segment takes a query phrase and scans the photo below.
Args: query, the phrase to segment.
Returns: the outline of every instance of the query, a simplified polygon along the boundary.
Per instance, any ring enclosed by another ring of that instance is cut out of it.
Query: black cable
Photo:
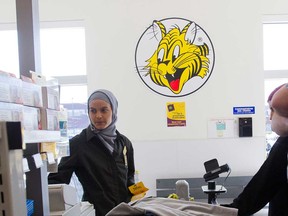
[[[231,172],[231,168],[230,167],[229,171],[222,184],[220,190],[222,190],[226,181],[229,176]]]

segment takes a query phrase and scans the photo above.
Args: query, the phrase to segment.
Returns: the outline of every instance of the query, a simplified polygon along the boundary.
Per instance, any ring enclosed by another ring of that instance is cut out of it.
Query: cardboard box
[[[23,109],[23,119],[22,123],[24,130],[40,130],[42,129],[41,120],[40,109],[35,107],[23,106],[22,111]]]
[[[41,120],[40,109],[38,108],[26,106],[19,104],[0,102],[0,120],[3,121],[20,121],[23,129],[26,130],[41,130],[42,125],[41,124]]]
[[[60,110],[60,95],[59,86],[42,86],[42,91],[43,107],[45,108],[57,110]]]
[[[44,130],[48,130],[59,131],[59,111],[55,110],[48,109],[42,108],[40,109],[41,115],[41,121],[42,129]]]
[[[29,106],[42,108],[43,106],[42,93],[41,86],[37,85],[38,84],[31,83],[24,81],[22,83],[22,88],[23,104]]]
[[[19,79],[6,72],[0,71],[0,101],[5,102],[9,102],[13,103],[22,104],[23,100],[22,95],[22,80]]]
[[[9,103],[4,102],[0,102],[0,120],[3,121],[22,121],[23,119],[23,113],[22,109],[23,105],[19,104]]]

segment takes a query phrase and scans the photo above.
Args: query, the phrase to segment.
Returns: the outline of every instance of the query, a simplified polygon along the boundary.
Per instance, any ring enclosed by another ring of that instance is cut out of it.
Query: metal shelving
[[[40,146],[42,142],[56,142],[61,140],[60,131],[34,130],[36,131],[24,131],[23,135],[26,146],[24,152],[24,156],[27,160],[29,165],[30,171],[25,173],[26,177],[26,191],[27,199],[30,199],[34,201],[34,216],[50,216],[49,201],[48,187],[47,172],[47,162],[43,159],[43,165],[38,168],[35,164],[35,162],[31,155],[40,154],[41,150],[41,146]]]

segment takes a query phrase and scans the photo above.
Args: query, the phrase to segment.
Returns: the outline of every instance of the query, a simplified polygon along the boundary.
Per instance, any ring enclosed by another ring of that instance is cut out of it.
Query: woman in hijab
[[[133,147],[130,140],[116,129],[117,114],[118,102],[114,95],[109,90],[100,89],[92,93],[88,99],[88,112],[90,121],[90,125],[79,134],[69,140],[70,150],[70,156],[62,158],[58,166],[58,172],[49,174],[48,180],[49,184],[65,183],[69,185],[72,174],[75,173],[82,185],[84,193],[82,200],[87,201],[93,204],[96,211],[96,216],[103,216],[120,203],[123,202],[129,202],[131,198],[128,187],[134,184],[134,171],[135,173]]]

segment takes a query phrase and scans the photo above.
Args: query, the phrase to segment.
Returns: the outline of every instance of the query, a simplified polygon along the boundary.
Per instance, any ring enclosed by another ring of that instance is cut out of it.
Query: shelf
[[[61,138],[60,131],[56,131],[40,130],[25,130],[23,134],[23,137],[24,143],[28,144],[31,143],[50,142],[56,142],[61,141]]]

